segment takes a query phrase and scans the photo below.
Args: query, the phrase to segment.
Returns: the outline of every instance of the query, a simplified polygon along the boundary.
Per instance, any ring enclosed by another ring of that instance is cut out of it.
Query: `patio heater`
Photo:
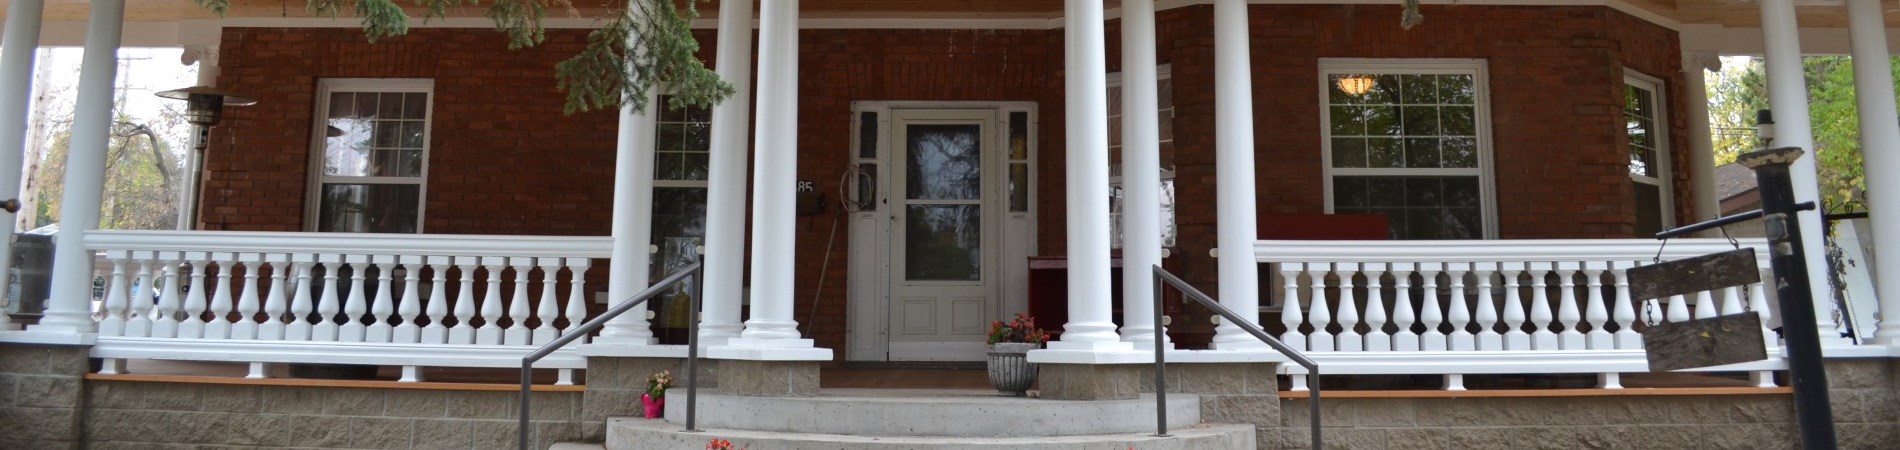
[[[209,86],[195,86],[186,88],[159,92],[154,95],[162,98],[187,101],[186,120],[195,127],[190,169],[190,180],[185,198],[189,207],[183,213],[186,218],[195,217],[198,206],[196,199],[199,189],[203,153],[208,145],[208,130],[221,120],[223,106],[245,106],[257,104],[256,100],[231,94]]]

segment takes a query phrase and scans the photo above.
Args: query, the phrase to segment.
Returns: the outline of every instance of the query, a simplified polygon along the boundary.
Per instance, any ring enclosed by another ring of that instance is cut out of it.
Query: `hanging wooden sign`
[[[1687,294],[1749,284],[1761,281],[1754,248],[1742,248],[1734,250],[1632,268],[1627,271],[1631,297],[1639,301]]]
[[[1764,360],[1768,358],[1760,316],[1752,311],[1742,313],[1681,322],[1665,323],[1649,326],[1642,334],[1650,371],[1655,372],[1716,366]]]

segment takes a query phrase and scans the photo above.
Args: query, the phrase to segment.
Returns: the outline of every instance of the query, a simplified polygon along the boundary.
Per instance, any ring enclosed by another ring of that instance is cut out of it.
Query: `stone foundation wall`
[[[1787,449],[1800,447],[1792,396],[1784,393],[1745,395],[1612,395],[1575,397],[1457,398],[1321,398],[1321,417],[1326,448],[1363,449],[1470,449],[1669,448]],[[1858,360],[1828,360],[1830,398],[1841,449],[1891,449],[1900,441],[1900,360],[1866,359]],[[1309,400],[1300,397],[1280,399],[1280,427],[1275,437],[1259,441],[1261,449],[1309,449]]]
[[[90,380],[85,382],[83,429],[87,449],[178,449],[214,446],[251,446],[321,448],[407,448],[482,449],[507,448],[516,446],[518,422],[518,392],[425,389],[312,387]],[[530,440],[535,449],[604,433],[602,421],[581,421],[582,392],[535,392],[532,401]]]
[[[81,433],[79,410],[84,387],[81,377],[87,370],[87,347],[0,345],[0,449],[80,449]]]

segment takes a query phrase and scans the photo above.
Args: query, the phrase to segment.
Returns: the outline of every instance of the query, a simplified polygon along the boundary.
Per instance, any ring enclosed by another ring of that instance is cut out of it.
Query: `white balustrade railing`
[[[1627,270],[1637,266],[1731,250],[1735,247],[1726,239],[1673,239],[1665,246],[1653,239],[1622,240],[1359,241],[1257,241],[1256,258],[1274,273],[1281,310],[1282,341],[1307,351],[1333,374],[1443,374],[1449,389],[1461,389],[1463,373],[1599,373],[1604,387],[1618,387],[1618,373],[1648,371],[1640,331],[1652,324],[1747,312],[1760,315],[1771,354],[1780,351],[1770,322],[1776,320],[1762,282],[1662,299],[1631,299]],[[1767,248],[1763,239],[1743,239],[1739,245],[1755,248],[1763,280],[1770,278]],[[1763,362],[1720,367],[1712,370],[1761,371],[1786,368],[1778,357]],[[1772,385],[1770,379],[1757,372],[1757,382]]]
[[[523,353],[555,339],[586,319],[586,273],[593,259],[608,257],[609,237],[579,237],[134,231],[90,231],[84,239],[86,247],[103,255],[94,269],[105,277],[104,299],[99,307],[99,343],[93,355],[110,359],[141,358],[252,362],[252,376],[262,377],[267,363],[341,363],[403,366],[405,381],[418,380],[423,366],[516,367]],[[563,369],[564,381],[571,369],[585,367],[579,356],[545,358],[543,366]]]

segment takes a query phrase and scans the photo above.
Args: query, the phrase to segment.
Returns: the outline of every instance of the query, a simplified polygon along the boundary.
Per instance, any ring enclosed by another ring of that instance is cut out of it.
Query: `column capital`
[[[1684,51],[1682,55],[1682,60],[1681,65],[1683,70],[1687,71],[1699,69],[1710,71],[1721,71],[1722,64],[1719,53],[1712,51]]]
[[[202,64],[200,68],[215,66],[219,64],[219,45],[189,45],[184,47],[184,50],[180,57],[180,64],[185,65]]]

